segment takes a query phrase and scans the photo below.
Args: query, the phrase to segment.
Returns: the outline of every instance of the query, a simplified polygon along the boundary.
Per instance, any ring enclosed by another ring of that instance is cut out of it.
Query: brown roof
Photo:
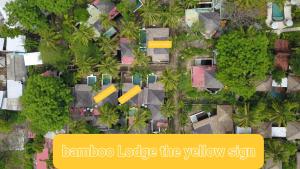
[[[295,92],[300,91],[300,77],[298,76],[289,75],[288,78],[288,83],[287,92]]]
[[[233,107],[229,105],[218,105],[217,108],[217,115],[213,116],[209,118],[205,119],[193,124],[193,128],[196,129],[200,128],[201,127],[209,125],[213,133],[217,134],[233,133],[233,124],[232,117]]]
[[[287,139],[289,140],[293,140],[300,139],[300,122],[289,122],[287,126]]]
[[[287,53],[291,50],[289,48],[289,44],[288,40],[285,40],[279,39],[275,41],[275,43],[274,47],[276,52],[282,52]]]
[[[271,91],[272,87],[272,79],[270,75],[268,78],[261,82],[257,83],[256,90],[256,91],[261,92],[267,92]]]
[[[253,128],[253,133],[256,133],[261,135],[265,138],[272,138],[272,123],[265,122],[263,123],[258,127],[257,128]]]
[[[276,67],[281,70],[286,71],[288,70],[289,64],[289,54],[287,53],[277,53],[275,57],[275,67]]]

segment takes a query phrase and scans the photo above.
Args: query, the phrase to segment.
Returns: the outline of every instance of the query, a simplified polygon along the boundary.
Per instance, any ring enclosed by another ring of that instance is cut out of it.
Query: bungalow
[[[108,14],[108,15],[110,19],[114,19],[119,13],[117,11],[114,3],[108,1],[104,1],[96,0],[91,4],[89,4],[87,10],[90,16],[87,22],[87,24],[93,27],[95,33],[95,37],[100,37],[101,33],[104,32],[103,36],[104,35],[110,37],[114,36],[117,32],[117,30],[113,27],[109,28],[108,30],[104,30],[101,25],[100,16],[102,14]]]
[[[260,126],[253,128],[252,129],[252,133],[259,134],[263,136],[265,138],[286,138],[287,136],[287,128],[285,127],[279,127],[269,122],[265,122],[260,125]]]
[[[186,9],[185,12],[185,21],[188,27],[192,27],[193,24],[197,22],[201,22],[204,23],[203,28],[202,34],[208,39],[212,38],[219,30],[220,26],[220,13],[214,11],[216,10],[213,9],[221,7],[219,5],[215,5],[215,1],[213,0],[208,0],[204,2],[199,2],[199,3],[196,8],[192,9]]]
[[[218,81],[215,77],[216,71],[216,66],[212,64],[214,63],[213,59],[209,58],[202,58],[200,59],[196,59],[195,62],[195,66],[192,66],[191,72],[191,76],[192,86],[200,90],[203,90],[208,91],[211,93],[216,93],[222,89],[224,87],[222,83]]]
[[[233,107],[229,105],[218,105],[217,107],[217,111],[216,113],[212,112],[207,113],[202,111],[198,113],[192,115],[190,118],[192,122],[193,130],[194,128],[193,133],[198,134],[224,134],[233,133],[234,128],[233,127],[233,122],[232,117],[233,111]]]
[[[86,84],[76,84],[73,90],[73,94],[75,98],[74,103],[74,108],[91,108],[93,106],[92,93],[92,87],[91,87]]]
[[[155,63],[168,63],[169,61],[169,50],[172,46],[171,40],[170,42],[169,39],[169,28],[147,28],[140,31],[140,45],[144,45],[139,48],[146,48],[147,57],[148,56],[152,57],[152,62]]]

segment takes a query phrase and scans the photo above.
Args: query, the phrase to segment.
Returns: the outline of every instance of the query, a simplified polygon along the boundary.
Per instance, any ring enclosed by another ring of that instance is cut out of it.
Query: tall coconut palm
[[[265,111],[266,107],[265,103],[261,102],[254,106],[250,107],[251,106],[250,103],[247,102],[242,105],[244,106],[238,106],[238,107],[233,115],[233,119],[237,126],[242,127],[256,127],[260,125],[262,121],[266,118],[265,115]]]
[[[195,8],[198,3],[199,5],[199,0],[183,0],[183,2],[182,2],[184,7],[187,9],[191,8]]]
[[[298,107],[299,109],[299,105],[298,103],[290,102],[286,100],[282,102],[277,101],[273,101],[271,107],[269,115],[270,115],[269,119],[270,121],[275,123],[280,126],[287,126],[287,122],[296,120],[296,114]]]
[[[98,121],[103,124],[107,125],[108,128],[111,128],[113,124],[114,126],[119,120],[119,116],[115,108],[110,103],[106,103],[99,108],[100,115]]]
[[[87,46],[90,40],[92,40],[95,34],[94,30],[92,29],[93,28],[84,24],[82,24],[77,30],[77,27],[75,31],[72,35],[71,40],[71,44],[74,43],[79,43],[85,46]]]
[[[100,42],[98,42],[100,50],[107,56],[111,56],[116,50],[118,45],[117,40],[114,36],[114,38],[110,38],[105,36],[100,36],[98,40]]]
[[[151,113],[148,109],[140,108],[136,111],[138,112],[135,112],[134,117],[134,121],[132,125],[128,127],[128,131],[131,131],[132,130],[140,132],[140,131],[145,129],[147,126],[147,122],[150,118],[151,117]]]
[[[177,85],[179,81],[179,74],[175,71],[170,68],[167,68],[163,73],[161,77],[160,76],[160,81],[164,86],[165,91],[167,92],[171,92],[176,90],[177,89]]]
[[[148,56],[144,53],[138,50],[134,50],[134,57],[135,55],[134,65],[137,66],[147,67],[149,66],[150,58],[149,56]]]
[[[85,120],[81,120],[77,121],[74,121],[70,123],[69,128],[69,133],[74,134],[85,134],[89,133],[89,132],[87,128],[87,124]]]
[[[157,5],[160,3],[156,0],[147,0],[144,4],[140,10],[141,12],[141,16],[143,19],[145,25],[147,26],[156,25],[160,23],[161,21],[161,17],[162,13],[160,5]]]
[[[91,73],[92,73],[93,65],[97,64],[96,63],[96,60],[94,58],[85,56],[85,55],[81,56],[76,56],[74,62],[74,63],[78,68],[79,69],[77,73],[78,78],[85,77]]]
[[[48,47],[55,48],[59,40],[63,38],[62,37],[61,34],[60,34],[56,32],[52,29],[45,29],[47,30],[42,30],[40,33],[41,38],[42,40]]]
[[[281,161],[285,163],[289,162],[289,158],[294,155],[295,155],[297,151],[297,147],[295,144],[287,142],[280,140],[269,139],[265,141],[265,159],[273,159],[273,161],[277,162]]]
[[[136,40],[138,36],[139,32],[139,31],[138,27],[134,21],[128,21],[122,20],[121,23],[121,30],[120,35],[121,37],[125,37],[129,39]]]
[[[161,109],[160,109],[163,116],[167,118],[170,118],[174,117],[175,114],[177,109],[173,99],[168,99],[161,107]]]
[[[172,28],[177,28],[182,22],[182,20],[184,13],[183,9],[176,4],[177,3],[174,3],[170,4],[167,10],[167,11],[164,12],[162,16],[163,16],[163,26],[166,27],[166,26]]]
[[[114,77],[117,77],[118,75],[119,66],[118,65],[118,61],[114,58],[110,56],[106,56],[103,60],[101,60],[99,65],[97,65],[99,73],[104,74],[108,74]]]

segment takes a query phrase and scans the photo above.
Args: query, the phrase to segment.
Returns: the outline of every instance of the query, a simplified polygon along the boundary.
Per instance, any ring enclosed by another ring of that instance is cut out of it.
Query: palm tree
[[[147,55],[145,53],[138,50],[134,50],[134,52],[133,52],[135,57],[134,64],[136,66],[148,67],[149,65],[150,60],[151,60],[149,56],[145,56]]]
[[[191,8],[195,8],[196,6],[199,2],[199,0],[184,0],[183,2],[183,6],[187,9]]]
[[[167,68],[163,73],[161,77],[160,78],[160,82],[162,82],[164,86],[165,91],[167,92],[171,92],[176,90],[177,89],[177,85],[179,81],[179,74],[175,71],[169,68]]]
[[[115,27],[116,25],[109,17],[109,15],[105,13],[104,13],[100,15],[100,20],[99,18],[102,28],[105,30],[107,30],[112,27]]]
[[[184,11],[177,5],[175,4],[177,3],[173,3],[169,5],[168,10],[163,13],[163,26],[165,27],[167,26],[171,28],[177,28],[182,21],[183,15],[184,15]]]
[[[118,45],[117,40],[114,36],[114,38],[110,38],[105,36],[100,36],[98,40],[99,42],[99,47],[102,52],[107,56],[111,56],[116,50]]]
[[[60,34],[56,32],[52,29],[45,29],[47,30],[42,30],[40,33],[41,38],[42,40],[46,45],[47,46],[51,48],[55,48],[59,40],[62,39],[62,38],[61,34]]]
[[[81,120],[77,121],[74,121],[70,123],[69,128],[69,133],[74,134],[85,134],[89,133],[88,128],[87,130],[87,125],[85,120]]]
[[[108,128],[111,128],[113,124],[114,126],[119,120],[119,116],[116,110],[116,108],[114,108],[110,103],[106,103],[99,108],[100,115],[98,121],[103,124],[107,125]]]
[[[234,2],[240,7],[244,9],[250,9],[258,5],[262,4],[262,2],[261,4],[262,0],[235,0]],[[264,2],[265,4],[265,1]]]
[[[121,30],[120,35],[121,37],[125,37],[129,39],[136,40],[138,36],[139,32],[139,31],[138,27],[134,21],[127,21],[121,20]]]
[[[128,127],[128,131],[134,130],[139,132],[144,129],[145,129],[147,125],[147,121],[149,120],[151,116],[151,112],[148,109],[140,108],[136,111],[138,112],[135,112],[134,116],[134,120],[133,125],[132,125]]]
[[[281,161],[285,163],[288,163],[291,156],[295,155],[297,151],[297,146],[294,144],[289,142],[285,142],[280,140],[269,139],[265,141],[265,159],[273,159],[273,161],[277,162]]]
[[[280,126],[287,126],[287,122],[296,120],[296,114],[298,107],[299,109],[299,105],[298,103],[290,102],[286,100],[285,101],[281,103],[278,101],[273,101],[271,107],[269,115],[270,115],[269,119],[270,121],[275,123]]]
[[[161,8],[158,4],[160,3],[156,0],[147,0],[144,4],[142,8],[140,9],[141,13],[141,18],[142,16],[145,25],[148,26],[159,24],[161,22],[161,18],[162,12],[160,8]]]
[[[89,42],[89,41],[93,39],[95,34],[94,30],[90,27],[84,24],[81,24],[79,28],[80,29],[76,28],[76,30],[72,35],[71,40],[71,44],[78,43],[83,44],[81,45],[87,46]]]
[[[260,125],[262,121],[266,118],[265,115],[265,111],[266,107],[265,103],[261,102],[260,102],[256,105],[252,107],[250,107],[250,103],[249,102],[245,102],[243,106],[238,106],[238,107],[233,115],[233,119],[237,126],[242,127],[256,127]]]
[[[170,118],[174,117],[175,114],[177,109],[173,99],[168,99],[161,107],[161,109],[160,109],[163,116],[167,118]]]
[[[80,79],[82,77],[86,77],[88,75],[92,72],[93,66],[94,65],[96,64],[96,60],[94,58],[85,56],[85,55],[81,56],[76,56],[75,59],[74,64],[78,67],[79,71],[78,70],[77,75]]]
[[[117,77],[118,75],[119,66],[118,65],[118,61],[114,58],[110,56],[106,56],[103,60],[101,60],[99,65],[95,66],[98,67],[98,71],[102,74],[108,74],[114,77]]]

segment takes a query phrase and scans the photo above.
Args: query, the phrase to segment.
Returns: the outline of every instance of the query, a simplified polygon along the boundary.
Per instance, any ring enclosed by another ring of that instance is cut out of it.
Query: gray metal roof
[[[21,81],[25,81],[26,75],[27,73],[24,60],[23,55],[21,55],[13,53],[9,53],[8,55],[7,53],[7,80]]]
[[[92,98],[92,88],[89,86],[85,84],[77,84],[74,89],[75,101],[75,105],[73,105],[77,108],[84,107],[92,107],[93,103]]]

